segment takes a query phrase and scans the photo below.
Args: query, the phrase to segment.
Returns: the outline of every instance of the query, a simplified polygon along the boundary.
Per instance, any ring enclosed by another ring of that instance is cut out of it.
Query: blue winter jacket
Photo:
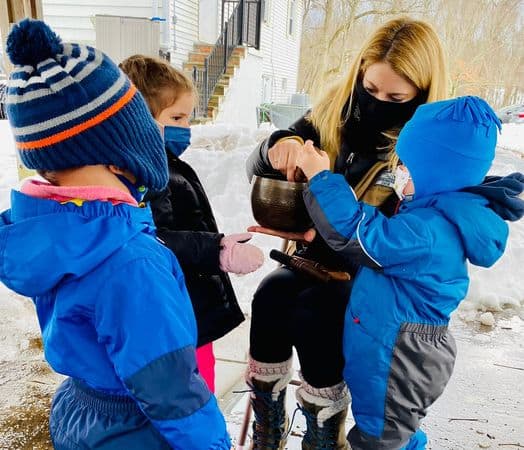
[[[132,396],[145,414],[174,449],[230,449],[230,443],[223,418],[215,399],[198,373],[195,360],[196,324],[180,267],[174,255],[156,240],[150,210],[122,204],[115,206],[108,202],[90,201],[78,206],[72,203],[61,204],[56,201],[37,199],[13,190],[11,200],[12,208],[0,215],[0,279],[6,286],[22,295],[33,298],[41,328],[46,359],[55,371],[81,380],[95,389]]]
[[[508,234],[508,226],[504,219],[516,215],[513,220],[522,216],[522,200],[517,198],[524,185],[522,174],[514,174],[512,180],[519,187],[507,201],[507,208],[514,208],[514,213],[504,215],[502,205],[498,204],[499,212],[492,205],[496,200],[497,195],[485,196],[478,192],[459,191],[436,194],[403,203],[398,213],[390,218],[385,217],[374,207],[358,202],[352,190],[342,176],[325,171],[313,177],[305,194],[306,203],[317,229],[329,245],[343,256],[354,257],[356,245],[363,251],[363,265],[356,277],[345,322],[351,319],[360,325],[361,329],[375,340],[392,349],[400,324],[408,322],[443,325],[448,323],[450,315],[467,293],[469,282],[466,261],[479,266],[488,267],[494,264],[504,252]],[[505,200],[504,195],[500,195],[501,201]],[[517,202],[515,207],[509,202]]]

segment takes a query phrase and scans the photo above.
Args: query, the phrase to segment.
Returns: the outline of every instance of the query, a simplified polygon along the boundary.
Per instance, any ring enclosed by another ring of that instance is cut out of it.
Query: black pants
[[[252,306],[252,315],[250,335],[250,355],[257,361],[272,363],[287,361],[292,356],[292,346],[296,348],[300,362],[302,374],[306,382],[317,388],[335,385],[343,380],[342,374],[344,363],[342,348],[345,310],[348,302],[352,282],[334,282],[326,283],[318,282],[285,268],[279,268],[267,276],[261,283],[254,295]]]

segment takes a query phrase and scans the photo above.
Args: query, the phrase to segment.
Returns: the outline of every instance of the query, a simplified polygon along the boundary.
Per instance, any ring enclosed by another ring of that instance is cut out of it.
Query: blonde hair
[[[448,79],[445,56],[441,43],[434,29],[426,22],[411,19],[407,17],[401,17],[387,22],[377,29],[367,40],[349,68],[349,72],[345,80],[333,87],[312,109],[309,119],[320,134],[322,148],[328,153],[333,164],[339,151],[341,138],[341,131],[345,118],[340,116],[349,98],[349,112],[353,101],[352,96],[357,80],[361,79],[369,66],[378,62],[388,62],[395,72],[413,84],[418,90],[426,95],[426,102],[442,100],[448,97]],[[398,138],[399,129],[384,134],[393,142]]]
[[[166,108],[174,104],[178,97],[182,94],[189,92],[193,94],[196,100],[197,94],[192,80],[183,73],[172,66],[167,62],[158,58],[154,58],[142,55],[134,55],[121,62],[119,66],[123,72],[127,75],[144,97],[154,118],[156,117]]]

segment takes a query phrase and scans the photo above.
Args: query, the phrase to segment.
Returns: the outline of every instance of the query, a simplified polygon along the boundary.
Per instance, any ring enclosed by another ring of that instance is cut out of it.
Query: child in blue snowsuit
[[[51,409],[50,432],[54,447],[59,450],[86,449],[123,450],[183,449],[230,449],[230,442],[222,414],[196,367],[195,350],[197,339],[196,323],[180,267],[173,253],[156,239],[150,210],[140,205],[142,186],[157,190],[163,189],[168,181],[167,162],[161,135],[141,95],[114,63],[98,50],[83,45],[62,43],[45,23],[26,19],[15,26],[8,37],[7,52],[15,66],[10,78],[7,101],[8,115],[21,159],[27,167],[38,170],[50,183],[30,180],[11,195],[11,209],[0,215],[0,280],[11,289],[33,299],[41,328],[46,359],[54,370],[68,376],[56,392]]]
[[[518,198],[524,187],[524,177],[517,173],[505,178],[488,178],[481,184],[493,160],[500,122],[487,103],[475,96],[421,105],[401,132],[395,149],[403,165],[397,169],[396,192],[404,199],[397,214],[390,218],[385,217],[375,208],[357,201],[352,190],[343,177],[329,172],[329,160],[324,152],[317,153],[311,143],[307,144],[299,165],[310,180],[305,200],[316,227],[328,244],[342,256],[354,253],[354,246],[359,245],[362,251],[363,266],[356,276],[345,318],[344,348],[345,362],[344,377],[352,395],[352,410],[356,424],[348,434],[348,440],[353,450],[425,449],[426,437],[419,427],[428,407],[441,395],[453,371],[456,351],[454,340],[447,328],[450,315],[466,295],[469,282],[466,262],[485,267],[493,265],[503,254],[508,236],[507,220],[518,220],[524,213],[524,201]]]

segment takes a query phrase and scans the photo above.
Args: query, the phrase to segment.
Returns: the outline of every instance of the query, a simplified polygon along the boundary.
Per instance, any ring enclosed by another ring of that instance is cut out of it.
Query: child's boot
[[[262,363],[249,358],[246,381],[252,390],[250,399],[254,415],[252,443],[250,449],[255,450],[284,449],[286,441],[286,434],[288,421],[285,409],[286,388],[292,376],[291,368],[293,359],[280,363]]]
[[[349,450],[349,445],[346,438],[345,427],[345,422],[350,401],[350,397],[346,384],[342,382],[334,386],[323,388],[315,388],[304,382],[301,387],[296,391],[296,396],[306,420],[307,426],[307,430],[302,442],[302,450],[309,450],[327,449],[334,450]]]

